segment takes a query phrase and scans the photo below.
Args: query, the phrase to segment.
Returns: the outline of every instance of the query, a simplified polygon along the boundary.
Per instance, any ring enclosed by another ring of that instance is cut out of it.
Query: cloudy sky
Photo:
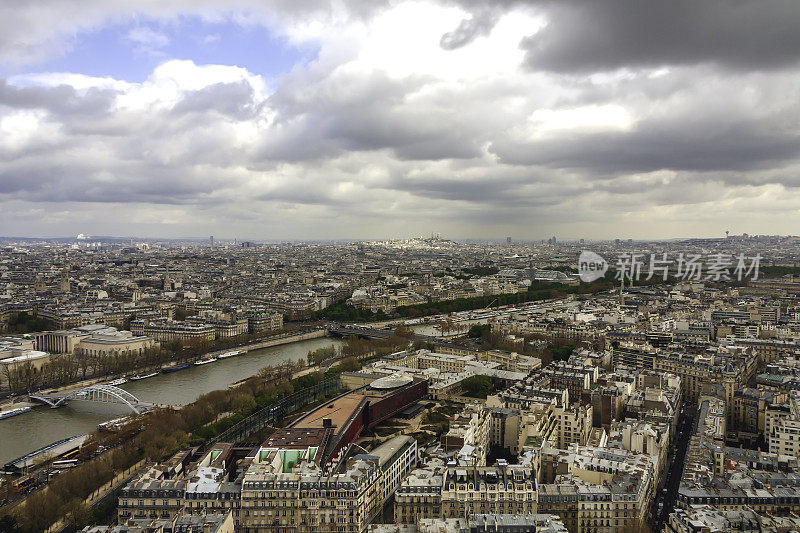
[[[436,232],[455,238],[567,238],[719,236],[730,232],[800,234],[800,3],[796,0],[532,0],[336,1],[312,0],[41,0],[0,3],[0,236],[96,235],[278,239],[405,237]]]

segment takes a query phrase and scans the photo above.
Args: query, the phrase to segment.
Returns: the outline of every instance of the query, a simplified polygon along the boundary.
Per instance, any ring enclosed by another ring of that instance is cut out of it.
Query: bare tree
[[[10,391],[15,391],[17,387],[16,379],[17,379],[16,373],[12,369],[10,364],[3,364],[2,367],[2,372],[9,389]]]
[[[18,366],[11,371],[12,377],[9,381],[11,382],[15,382],[16,386],[13,390],[15,392],[29,392],[36,389],[41,381],[41,374],[30,362],[26,361],[26,362]]]
[[[73,351],[73,357],[77,365],[79,371],[81,375],[81,379],[85,380],[91,364],[91,361],[89,355],[79,348],[75,347]]]

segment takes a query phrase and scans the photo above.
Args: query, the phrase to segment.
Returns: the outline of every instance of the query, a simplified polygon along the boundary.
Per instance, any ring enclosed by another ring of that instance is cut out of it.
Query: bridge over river
[[[41,393],[30,395],[30,400],[46,404],[53,408],[58,408],[73,400],[122,405],[127,406],[135,414],[140,414],[154,408],[155,404],[141,401],[136,396],[125,390],[112,385],[104,384],[95,384],[80,389],[58,393]]]
[[[380,329],[348,324],[329,324],[328,331],[331,335],[344,337],[349,336],[354,336],[372,339],[387,339],[393,336],[395,330],[391,329]],[[417,333],[415,333],[412,338],[414,340],[420,340],[433,343],[441,343],[445,337],[439,336],[433,336]]]

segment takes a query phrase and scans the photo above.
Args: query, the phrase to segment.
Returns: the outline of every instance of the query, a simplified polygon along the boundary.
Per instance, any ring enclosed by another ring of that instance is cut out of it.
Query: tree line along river
[[[263,367],[306,357],[309,351],[332,345],[338,346],[342,343],[338,339],[320,338],[273,347],[260,349],[205,365],[193,365],[181,371],[165,374],[161,374],[137,381],[130,381],[120,386],[141,400],[160,404],[183,405],[190,403],[203,394],[214,390],[227,388],[229,384],[256,374]],[[75,402],[71,405],[57,409],[40,406],[26,413],[0,421],[0,466],[29,452],[69,436],[88,433],[94,430],[99,423],[130,413],[125,407],[107,404],[91,404],[87,402]]]

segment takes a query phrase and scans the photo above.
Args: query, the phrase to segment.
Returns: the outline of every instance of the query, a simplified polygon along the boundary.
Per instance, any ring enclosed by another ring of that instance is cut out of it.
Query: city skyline
[[[510,2],[454,1],[341,3],[230,2],[138,2],[135,10],[121,2],[48,2],[3,9],[0,25],[0,223],[3,234],[25,236],[92,234],[147,235],[175,238],[216,234],[247,239],[403,238],[437,231],[456,239],[568,235],[574,238],[675,238],[733,233],[790,234],[797,223],[798,106],[795,96],[800,52],[800,5],[776,0],[755,5],[720,2],[628,5],[621,1]]]
[[[214,244],[210,244],[207,236],[187,236],[169,237],[154,235],[100,235],[80,234],[76,236],[54,235],[36,235],[32,236],[16,235],[0,235],[0,240],[12,241],[16,239],[25,241],[48,240],[67,242],[73,241],[89,243],[96,241],[124,242],[129,240],[134,242],[153,241],[183,242],[200,244],[205,243],[211,246],[229,245],[233,243],[239,244],[247,242],[262,244],[317,242],[322,243],[375,242],[426,240],[440,240],[461,243],[520,244],[535,244],[548,242],[552,237],[559,244],[608,243],[618,241],[623,244],[627,242],[648,243],[662,243],[696,240],[726,239],[727,235],[692,235],[683,237],[651,238],[646,237],[638,238],[618,237],[610,236],[594,238],[563,236],[517,237],[458,238],[441,235],[420,234],[395,237],[384,236],[370,239],[354,237],[308,238],[252,238],[243,238],[223,235],[215,238]],[[758,238],[762,237],[787,239],[799,237],[791,234],[781,235],[753,234],[743,233],[747,238]],[[734,239],[743,235],[729,235]]]
[[[86,244],[94,242],[133,243],[140,242],[182,242],[196,244],[206,244],[212,247],[246,243],[268,244],[287,243],[351,243],[355,242],[372,243],[408,241],[445,241],[458,243],[517,244],[571,244],[611,243],[624,244],[629,242],[644,243],[667,243],[700,240],[724,240],[733,244],[761,239],[774,240],[796,239],[799,235],[789,234],[764,234],[743,232],[736,235],[727,230],[722,234],[696,234],[659,238],[645,236],[638,238],[615,235],[609,235],[593,238],[586,237],[543,234],[539,236],[507,236],[469,237],[461,238],[435,232],[413,234],[409,233],[392,236],[385,235],[372,238],[349,236],[325,238],[321,237],[272,238],[268,237],[251,237],[243,238],[239,236],[223,235],[212,236],[190,235],[171,237],[160,235],[125,235],[80,233],[76,235],[0,235],[0,241],[16,242],[35,241],[73,242]]]

